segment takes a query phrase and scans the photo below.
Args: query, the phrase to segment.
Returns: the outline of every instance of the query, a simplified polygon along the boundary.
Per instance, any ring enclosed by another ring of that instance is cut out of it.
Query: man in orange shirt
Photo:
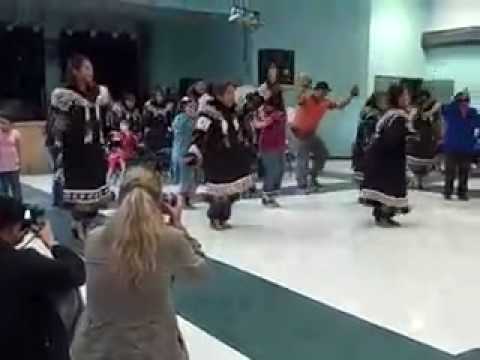
[[[358,96],[359,90],[356,84],[352,89],[349,97],[339,102],[332,101],[327,96],[331,91],[330,86],[325,82],[318,82],[312,91],[309,89],[303,92],[300,96],[295,118],[291,127],[293,133],[298,141],[297,166],[297,181],[298,187],[302,190],[307,190],[308,186],[308,164],[311,153],[313,156],[313,167],[310,173],[312,181],[310,185],[314,188],[320,187],[317,181],[317,175],[323,169],[328,156],[328,151],[323,141],[316,134],[317,129],[320,122],[330,110],[340,110],[349,105],[354,97]]]

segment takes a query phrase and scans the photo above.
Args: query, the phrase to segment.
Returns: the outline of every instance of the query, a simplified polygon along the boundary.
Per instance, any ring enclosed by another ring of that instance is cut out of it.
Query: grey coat
[[[184,233],[168,226],[162,239],[162,245],[158,252],[158,263],[157,270],[146,277],[139,288],[133,288],[111,268],[108,259],[112,243],[112,236],[105,232],[107,228],[98,230],[86,244],[87,284],[87,306],[72,347],[73,360],[187,360],[188,354],[177,324],[176,315],[171,292],[172,277],[181,274],[196,275],[205,265],[205,260],[198,248],[198,244],[188,240]]]

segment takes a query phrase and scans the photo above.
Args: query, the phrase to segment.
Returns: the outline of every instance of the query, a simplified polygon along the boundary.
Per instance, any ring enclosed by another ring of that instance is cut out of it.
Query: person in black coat
[[[410,209],[407,196],[406,161],[406,138],[412,133],[409,123],[415,113],[407,113],[410,106],[410,97],[408,89],[401,85],[393,84],[389,89],[388,93],[389,109],[376,124],[376,132],[366,152],[364,179],[361,189],[360,202],[367,206],[373,206],[373,215],[378,226],[386,227],[399,226],[399,223],[393,220],[394,216],[399,213],[408,213]]]
[[[26,209],[22,204],[10,198],[0,197],[0,274],[0,348],[2,359],[28,360],[69,360],[69,335],[59,313],[54,298],[55,294],[67,292],[84,284],[86,280],[86,274],[83,262],[72,250],[56,244],[48,222],[38,234],[45,246],[51,251],[53,258],[46,257],[34,250],[17,250],[16,246],[20,243],[25,233],[23,229],[24,216]]]
[[[185,158],[187,165],[194,166],[202,166],[207,182],[205,188],[206,197],[210,204],[207,215],[210,220],[211,227],[215,230],[223,230],[231,228],[228,222],[231,216],[232,205],[239,197],[243,193],[251,189],[254,184],[252,172],[252,165],[255,160],[253,155],[254,137],[252,125],[243,119],[239,119],[235,110],[235,86],[230,82],[214,84],[213,89],[214,99],[210,100],[201,110],[193,134],[192,144]]]

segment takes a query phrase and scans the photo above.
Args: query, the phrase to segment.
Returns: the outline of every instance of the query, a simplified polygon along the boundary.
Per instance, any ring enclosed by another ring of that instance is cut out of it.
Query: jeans
[[[52,187],[53,203],[54,206],[62,206],[63,202],[63,182],[61,178],[58,173],[62,166],[61,161],[61,148],[57,146],[51,146],[48,148],[50,156],[51,168],[54,174],[53,179]]]
[[[308,176],[310,172],[312,181],[315,181],[319,172],[323,170],[328,156],[328,151],[323,141],[315,135],[313,135],[305,139],[299,139],[298,142],[297,165],[296,173],[298,188],[308,188]],[[309,172],[309,162],[311,153],[313,156],[313,167]]]
[[[261,152],[260,156],[261,156],[262,163],[264,170],[264,179],[263,192],[267,194],[275,192],[281,189],[281,187],[284,171],[284,151],[272,151],[270,152]]]
[[[7,196],[11,196],[17,200],[22,201],[22,192],[20,180],[20,175],[19,171],[15,171],[11,172],[6,172],[0,173],[0,193]]]
[[[471,164],[472,160],[472,156],[468,154],[453,154],[449,153],[451,154],[446,154],[446,162],[445,183],[444,194],[448,196],[452,195],[454,191],[454,183],[458,173],[458,180],[457,195],[462,196],[467,195],[468,189],[468,182]]]

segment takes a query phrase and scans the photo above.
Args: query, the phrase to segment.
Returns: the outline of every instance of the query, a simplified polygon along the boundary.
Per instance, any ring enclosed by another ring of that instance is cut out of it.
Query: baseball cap
[[[319,81],[321,82],[317,82],[314,88],[314,90],[324,90],[330,92],[332,91],[328,83],[324,81]]]

